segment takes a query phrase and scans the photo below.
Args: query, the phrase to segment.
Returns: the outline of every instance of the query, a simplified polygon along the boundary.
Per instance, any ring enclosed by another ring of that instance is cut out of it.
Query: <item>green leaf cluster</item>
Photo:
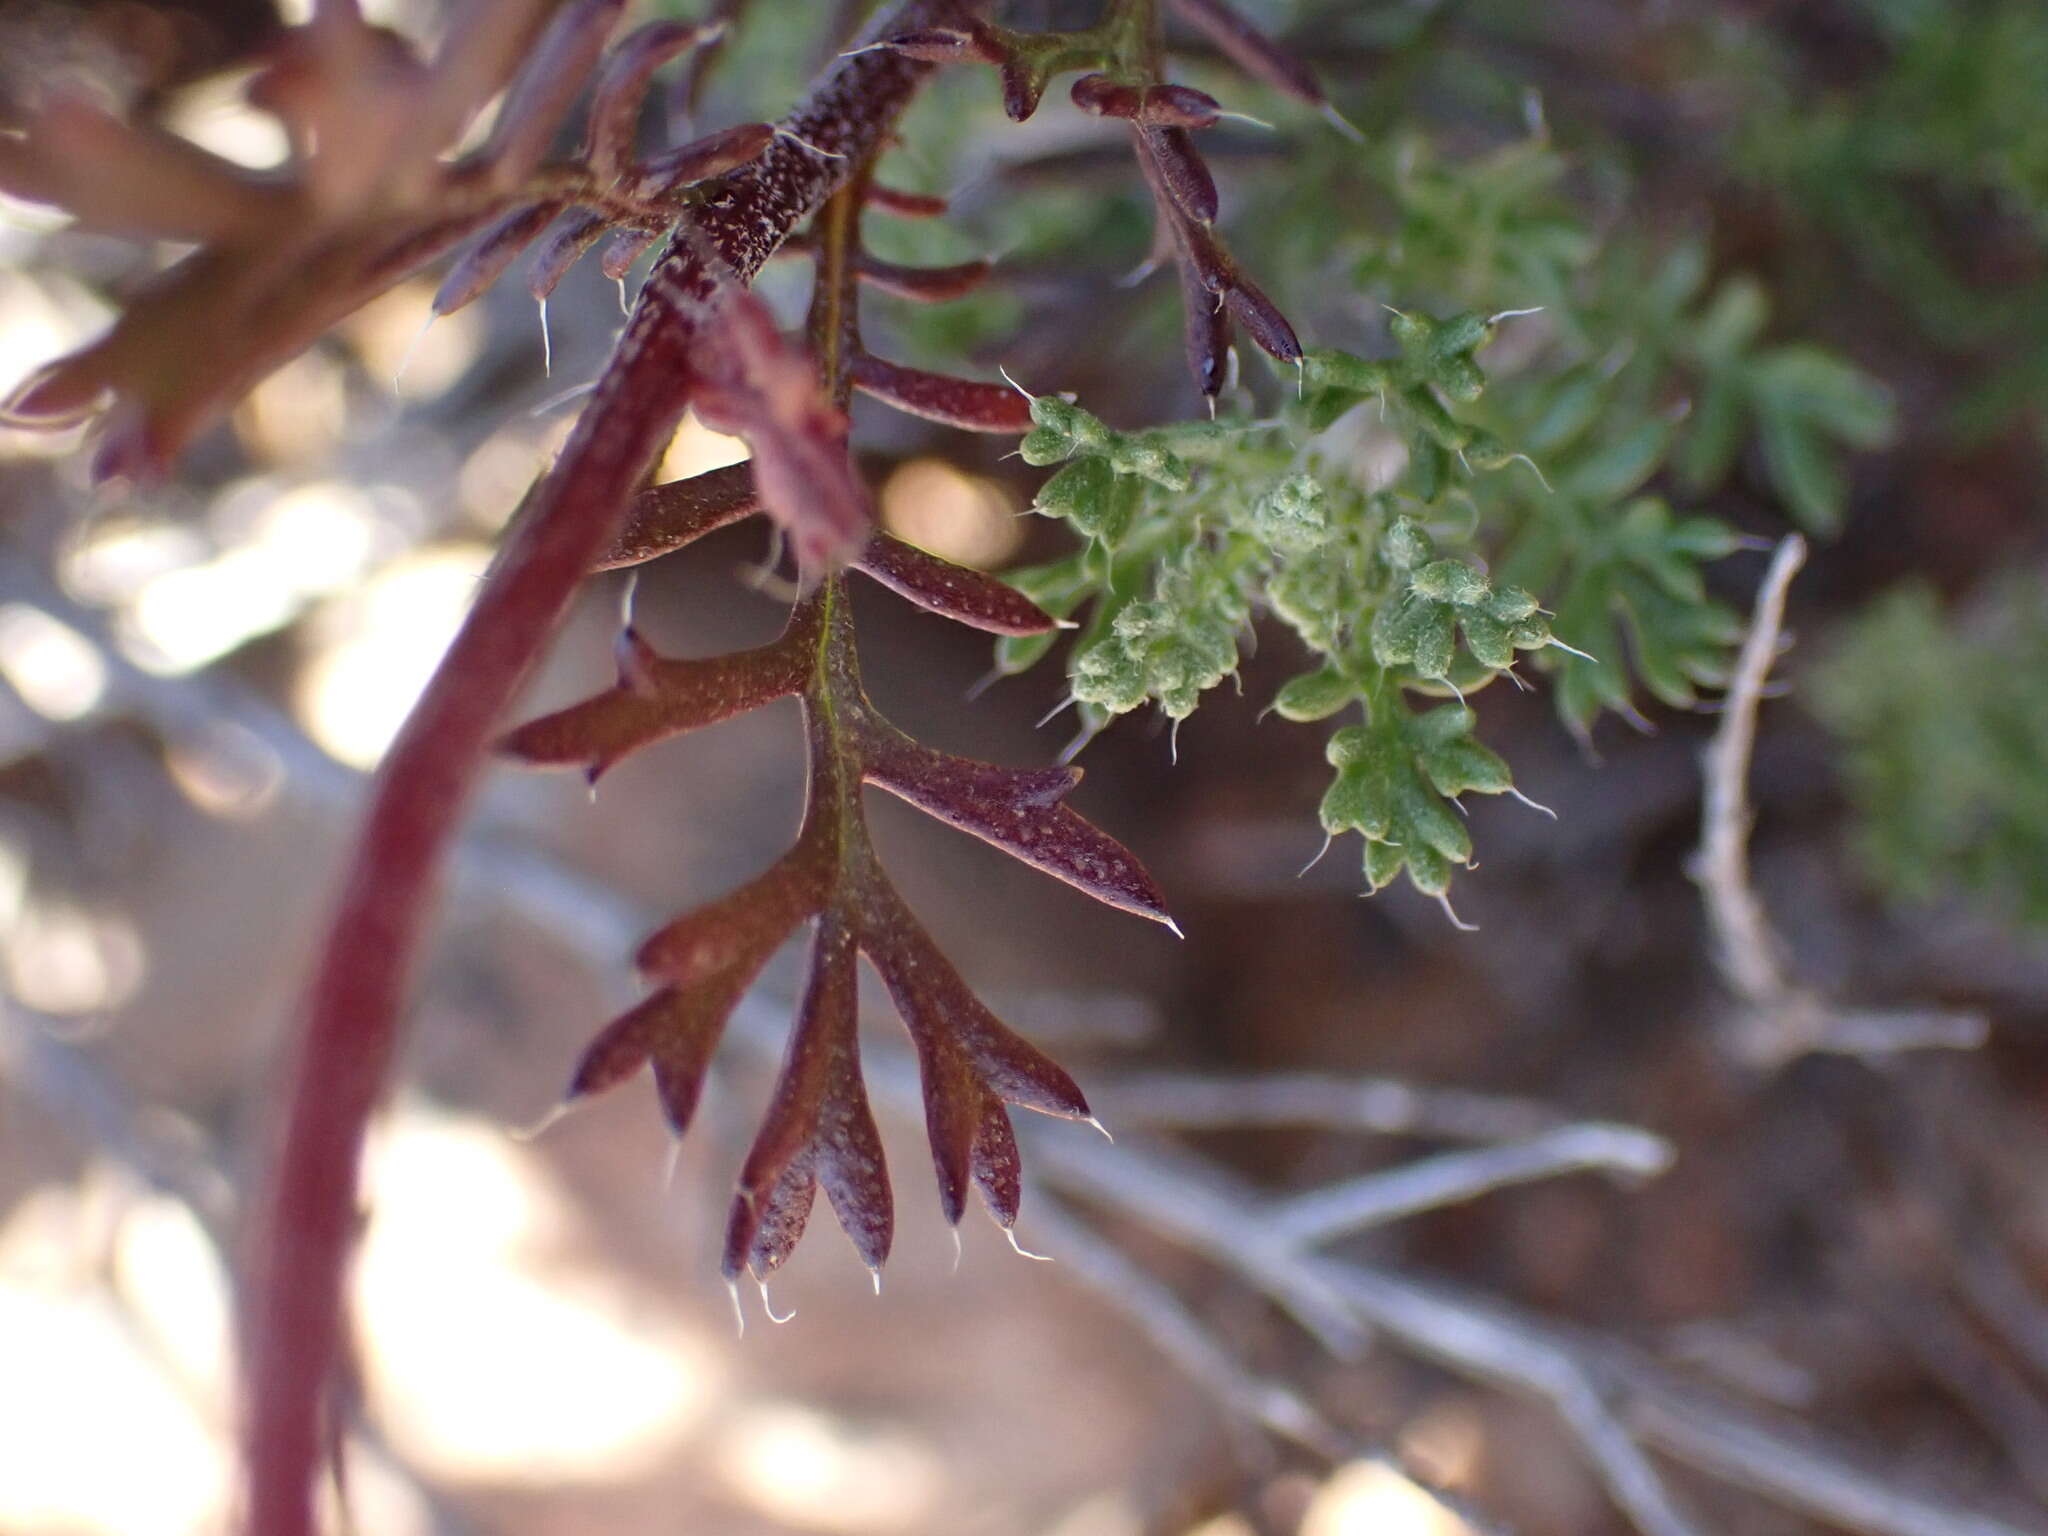
[[[1630,196],[1618,161],[1563,156],[1539,130],[1464,157],[1439,154],[1409,104],[1387,95],[1363,148],[1309,133],[1290,153],[1289,177],[1243,182],[1231,236],[1238,255],[1278,295],[1326,292],[1331,273],[1351,295],[1302,328],[1319,346],[1271,394],[1257,382],[1226,392],[1223,420],[1124,432],[1059,396],[1038,396],[1022,457],[1053,469],[1035,504],[1079,536],[1074,554],[1017,577],[1030,597],[1075,625],[1069,672],[1084,739],[1119,714],[1151,705],[1178,722],[1235,669],[1246,624],[1268,620],[1293,632],[1309,662],[1272,702],[1282,718],[1309,723],[1356,711],[1401,766],[1370,775],[1378,805],[1361,825],[1372,886],[1400,871],[1437,894],[1470,850],[1418,805],[1444,804],[1408,722],[1520,669],[1549,673],[1560,718],[1583,736],[1608,712],[1642,724],[1645,699],[1685,708],[1725,677],[1740,630],[1736,614],[1709,591],[1708,568],[1741,542],[1727,527],[1690,509],[1737,478],[1770,491],[1788,518],[1817,533],[1838,527],[1849,497],[1848,459],[1887,440],[1895,424],[1889,394],[1838,355],[1776,332],[1762,286],[1741,271],[1717,272],[1699,233],[1651,247],[1626,232],[1598,233],[1588,205]],[[1055,644],[1040,637],[1002,643],[1001,668],[1021,671]]]
[[[1327,835],[1357,832],[1364,840],[1364,872],[1369,889],[1377,891],[1405,871],[1417,889],[1439,898],[1448,892],[1453,867],[1469,862],[1472,852],[1470,833],[1452,804],[1463,793],[1497,794],[1514,792],[1507,762],[1473,738],[1477,718],[1469,707],[1455,703],[1413,714],[1396,695],[1381,700],[1366,724],[1343,727],[1330,738],[1325,755],[1337,772],[1320,805],[1320,819]]]
[[[2048,617],[2037,576],[2015,578],[1995,591],[1961,626],[1949,618],[1934,591],[1916,582],[1883,597],[1858,616],[1806,679],[1805,698],[1842,744],[1845,780],[1857,815],[1856,845],[1873,880],[1895,898],[1921,902],[1963,896],[2032,925],[2048,924]]]
[[[2048,289],[2037,282],[1984,282],[1983,252],[1997,248],[2003,265],[2023,270],[2048,256],[2048,9],[2033,0],[1861,0],[1881,49],[1880,62],[1840,89],[1821,93],[1802,87],[1798,59],[1764,57],[1742,80],[1747,99],[1729,161],[1738,174],[1775,195],[1787,218],[1828,236],[1829,257],[1880,289],[1939,347],[1976,358],[1976,382],[1945,423],[1966,436],[1990,434],[2030,412],[2038,425],[2048,370]]]
[[[1254,618],[1266,615],[1292,631],[1313,663],[1280,689],[1272,708],[1297,723],[1328,719],[1356,706],[1368,723],[1339,729],[1329,748],[1338,777],[1324,811],[1328,831],[1359,831],[1366,842],[1366,882],[1376,889],[1404,870],[1419,889],[1440,896],[1472,847],[1448,796],[1512,791],[1510,770],[1472,736],[1477,719],[1461,701],[1530,654],[1559,644],[1536,595],[1488,573],[1469,487],[1508,468],[1519,455],[1457,413],[1485,392],[1478,354],[1495,335],[1498,320],[1467,314],[1393,316],[1396,355],[1374,360],[1325,349],[1306,358],[1298,393],[1272,415],[1121,432],[1069,399],[1037,395],[1021,453],[1028,463],[1056,468],[1040,488],[1034,510],[1065,521],[1082,542],[1073,555],[1011,578],[1046,610],[1076,623],[1069,679],[1085,737],[1113,717],[1152,704],[1177,722],[1238,668],[1238,641]],[[1049,636],[1002,642],[1002,670],[1023,670],[1048,651]],[[1417,713],[1415,702],[1450,698],[1461,702]]]

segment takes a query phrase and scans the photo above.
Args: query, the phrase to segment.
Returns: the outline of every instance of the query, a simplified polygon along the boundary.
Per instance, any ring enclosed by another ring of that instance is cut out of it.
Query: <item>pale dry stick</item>
[[[1883,1318],[1909,1357],[1996,1441],[2037,1500],[2048,1506],[2048,1410],[2026,1376],[1967,1323],[1957,1303],[1945,1294],[1897,1284],[1868,1309]],[[1887,1283],[1881,1277],[1868,1277],[1866,1287],[1875,1291]]]
[[[1807,546],[1796,533],[1778,544],[1757,595],[1754,613],[1725,696],[1720,722],[1705,759],[1702,840],[1692,874],[1702,892],[1715,940],[1717,961],[1729,986],[1744,1003],[1759,1011],[1780,1009],[1791,993],[1781,946],[1750,880],[1748,841],[1753,816],[1748,801],[1748,776],[1754,745],[1758,707],[1780,648],[1785,603],[1791,581],[1805,561]]]
[[[1297,1127],[1487,1142],[1535,1136],[1557,1127],[1563,1119],[1555,1109],[1529,1101],[1454,1089],[1418,1086],[1392,1079],[1303,1072],[1283,1072],[1226,1076],[1171,1072],[1136,1072],[1106,1078],[1090,1094],[1100,1110],[1120,1123],[1141,1123],[1180,1130],[1275,1127]]]
[[[1843,1009],[1793,979],[1785,950],[1751,882],[1747,845],[1753,818],[1747,792],[1758,710],[1782,642],[1785,604],[1791,581],[1806,560],[1806,542],[1796,533],[1778,543],[1765,575],[1723,704],[1721,720],[1704,762],[1702,840],[1690,871],[1702,894],[1721,974],[1742,1007],[1734,1042],[1738,1055],[1760,1067],[1772,1070],[1813,1051],[1878,1058],[1924,1048],[1973,1049],[1984,1041],[1989,1027],[1980,1014],[1932,1009],[1880,1010]]]
[[[1393,1168],[1337,1182],[1274,1204],[1265,1218],[1277,1236],[1301,1246],[1315,1246],[1414,1214],[1459,1203],[1503,1187],[1584,1171],[1604,1172],[1626,1180],[1644,1180],[1668,1170],[1674,1154],[1668,1141],[1637,1128],[1618,1124],[1588,1123],[1562,1126],[1529,1140],[1427,1157]]]
[[[1616,1370],[1629,1392],[1625,1413],[1631,1428],[1648,1444],[1701,1472],[1846,1531],[1873,1536],[2048,1536],[2048,1524],[2018,1516],[2010,1519],[1969,1506],[1964,1500],[1902,1486],[1886,1473],[1860,1465],[1797,1422],[1774,1415],[1770,1421],[1677,1385],[1648,1363],[1630,1361]]]
[[[1110,1240],[1070,1213],[1058,1199],[1036,1199],[1030,1220],[1034,1236],[1055,1253],[1064,1273],[1080,1281],[1132,1319],[1158,1351],[1207,1392],[1225,1413],[1333,1462],[1348,1458],[1358,1447],[1298,1393],[1279,1381],[1257,1375],[1232,1356],[1169,1287],[1143,1269]]]
[[[1054,1251],[1063,1274],[1077,1279],[1132,1320],[1159,1351],[1195,1383],[1210,1392],[1222,1411],[1333,1463],[1363,1460],[1383,1463],[1462,1522],[1462,1527],[1493,1536],[1500,1528],[1411,1468],[1398,1453],[1368,1445],[1334,1426],[1300,1394],[1278,1380],[1254,1374],[1223,1347],[1172,1289],[1131,1260],[1116,1244],[1041,1190],[1033,1205],[1033,1234]]]
[[[1277,1244],[1264,1221],[1264,1201],[1220,1170],[1125,1140],[1112,1147],[1056,1132],[1032,1136],[1028,1164],[1045,1183],[1200,1253],[1282,1305],[1301,1287],[1340,1297],[1388,1341],[1478,1382],[1551,1402],[1573,1429],[1609,1490],[1643,1532],[1689,1531],[1641,1449],[1644,1443],[1714,1478],[1864,1536],[2048,1536],[2048,1524],[1999,1517],[1950,1498],[1905,1486],[1890,1474],[1867,1468],[1794,1421],[1763,1416],[1681,1383],[1662,1367],[1618,1344],[1586,1336],[1455,1287]],[[907,1080],[881,1095],[889,1102],[912,1087]]]
[[[1400,1305],[1362,1306],[1356,1279],[1365,1273],[1306,1253],[1296,1239],[1274,1227],[1264,1202],[1218,1172],[1170,1149],[1129,1145],[1096,1149],[1070,1137],[1038,1136],[1029,1165],[1046,1181],[1167,1236],[1243,1277],[1289,1311],[1301,1295],[1341,1297],[1359,1323],[1385,1328],[1425,1353],[1470,1368],[1495,1384],[1515,1387],[1549,1401],[1577,1436],[1608,1493],[1645,1536],[1699,1536],[1699,1528],[1678,1509],[1645,1455],[1608,1411],[1591,1378],[1568,1353],[1470,1313],[1450,1328],[1425,1326]]]
[[[1995,1331],[2028,1365],[2037,1377],[2048,1381],[2048,1308],[2009,1253],[1989,1240],[1972,1241],[1957,1260],[1956,1281],[1961,1294],[1982,1323]]]

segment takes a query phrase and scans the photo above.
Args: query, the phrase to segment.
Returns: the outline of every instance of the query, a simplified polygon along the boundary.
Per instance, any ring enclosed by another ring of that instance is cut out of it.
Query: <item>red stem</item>
[[[887,51],[841,60],[762,158],[712,185],[657,267],[575,433],[529,503],[461,629],[376,776],[367,818],[303,1008],[283,1101],[285,1120],[253,1226],[244,1317],[247,1529],[259,1536],[312,1536],[330,1387],[343,1343],[345,1277],[359,1223],[357,1174],[365,1131],[389,1077],[412,966],[435,894],[435,875],[480,773],[494,726],[552,635],[579,583],[609,546],[628,500],[689,400],[689,357],[699,304],[715,284],[714,261],[745,283],[781,241],[876,146],[927,70]],[[945,0],[910,0],[880,22],[882,36],[957,13]]]

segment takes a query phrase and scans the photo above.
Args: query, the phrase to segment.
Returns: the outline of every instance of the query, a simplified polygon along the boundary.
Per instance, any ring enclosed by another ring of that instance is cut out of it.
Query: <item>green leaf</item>
[[[1892,438],[1897,423],[1892,395],[1873,379],[1839,358],[1811,346],[1789,345],[1776,348],[1749,367],[1759,410],[1766,415],[1797,415],[1848,446],[1864,450],[1879,448]]]
[[[1379,890],[1405,869],[1412,884],[1428,895],[1446,893],[1454,867],[1468,863],[1473,849],[1464,820],[1448,801],[1461,793],[1511,793],[1513,780],[1505,762],[1473,738],[1476,716],[1463,705],[1446,705],[1415,716],[1395,695],[1375,699],[1371,723],[1340,729],[1327,744],[1326,757],[1337,772],[1320,805],[1321,822],[1330,837],[1355,832],[1365,838],[1364,871],[1368,888]]]
[[[1617,501],[1639,488],[1659,468],[1671,436],[1670,424],[1655,418],[1637,424],[1573,466],[1560,488],[1585,501],[1598,504]]]
[[[1761,439],[1772,482],[1794,519],[1815,534],[1832,534],[1838,530],[1847,496],[1846,480],[1819,439],[1798,417],[1785,414],[1766,414],[1760,423]]]
[[[1539,653],[1538,663],[1558,676],[1556,703],[1561,718],[1582,732],[1602,710],[1632,715],[1632,676],[1665,702],[1681,708],[1697,702],[1696,688],[1722,680],[1741,632],[1736,615],[1708,595],[1699,565],[1730,553],[1740,542],[1730,530],[1709,518],[1677,518],[1662,501],[1639,497],[1604,527],[1583,534],[1577,548],[1539,546],[1532,553],[1559,566],[1561,589],[1552,626],[1561,642],[1587,654],[1579,657],[1554,647]]]

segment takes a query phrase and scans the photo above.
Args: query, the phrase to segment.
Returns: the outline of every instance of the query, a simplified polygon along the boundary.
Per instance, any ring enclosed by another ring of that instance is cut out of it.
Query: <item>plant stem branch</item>
[[[1754,747],[1758,707],[1780,648],[1785,605],[1791,581],[1806,561],[1806,542],[1795,533],[1779,543],[1767,569],[1726,695],[1719,726],[1706,756],[1703,835],[1694,876],[1703,895],[1724,980],[1744,1003],[1756,1008],[1779,1008],[1791,992],[1780,944],[1750,880],[1748,842],[1753,816],[1748,800],[1748,775]]]
[[[441,861],[477,779],[496,723],[551,636],[582,578],[607,548],[626,501],[688,404],[690,351],[702,300],[719,279],[749,280],[799,220],[819,204],[884,134],[928,70],[885,51],[841,60],[762,158],[709,186],[654,270],[574,436],[529,503],[464,624],[382,766],[335,916],[318,958],[286,1069],[283,1120],[245,1261],[244,1342],[247,1528],[261,1536],[311,1536],[328,1398],[342,1348],[345,1272],[361,1222],[357,1178],[364,1133],[389,1077],[414,956],[427,925]],[[951,10],[936,0],[909,0],[880,23],[903,31]]]
[[[1758,711],[1772,667],[1780,651],[1787,593],[1807,554],[1804,540],[1794,533],[1779,543],[1768,566],[1725,698],[1721,722],[1705,759],[1702,839],[1692,873],[1701,890],[1721,975],[1743,1010],[1735,1041],[1738,1055],[1771,1070],[1812,1051],[1880,1058],[1922,1048],[1972,1049],[1982,1044],[1989,1027],[1980,1014],[1923,1008],[1868,1010],[1841,1008],[1793,979],[1782,944],[1752,884],[1747,849],[1753,817],[1747,791]]]
[[[1280,1202],[1267,1216],[1276,1234],[1305,1247],[1324,1244],[1367,1228],[1470,1199],[1502,1187],[1582,1171],[1604,1171],[1622,1178],[1642,1179],[1664,1172],[1673,1158],[1671,1146],[1661,1138],[1632,1126],[1592,1122],[1564,1126],[1524,1141],[1437,1155],[1343,1181]]]
[[[1162,1071],[1128,1073],[1099,1080],[1090,1091],[1107,1122],[1136,1122],[1182,1130],[1286,1126],[1482,1142],[1512,1140],[1540,1135],[1559,1126],[1558,1111],[1535,1102],[1449,1088],[1427,1087],[1387,1078],[1303,1072],[1247,1073],[1227,1076]]]

